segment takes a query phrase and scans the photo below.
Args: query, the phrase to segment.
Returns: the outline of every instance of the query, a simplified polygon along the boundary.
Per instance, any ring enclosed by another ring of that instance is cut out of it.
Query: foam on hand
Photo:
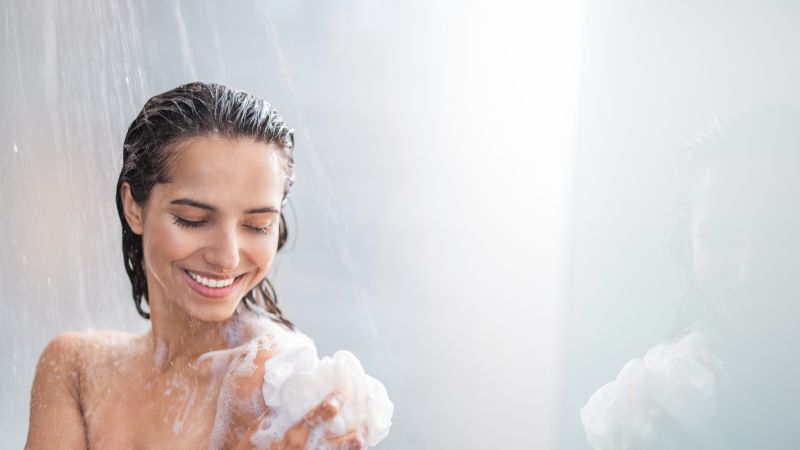
[[[589,442],[597,450],[613,450],[631,448],[665,449],[687,448],[686,442],[705,444],[702,448],[717,448],[712,445],[714,438],[707,433],[705,425],[716,416],[717,364],[705,346],[702,338],[698,333],[693,333],[676,342],[659,345],[649,350],[644,358],[632,360],[623,367],[616,380],[605,385],[593,394],[579,414]]]
[[[265,403],[273,412],[273,417],[254,434],[251,442],[257,446],[278,440],[307,413],[334,391],[343,395],[344,402],[337,417],[324,424],[323,432],[313,434],[307,448],[325,448],[322,437],[327,433],[337,437],[353,430],[361,430],[366,446],[375,446],[388,435],[394,407],[382,382],[366,374],[359,360],[349,351],[338,351],[331,357],[324,357],[320,360],[313,342],[309,340],[300,345],[283,351],[266,362],[263,389]]]

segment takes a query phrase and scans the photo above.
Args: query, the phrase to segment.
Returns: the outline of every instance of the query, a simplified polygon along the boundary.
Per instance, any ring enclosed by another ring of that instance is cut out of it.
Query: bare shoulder
[[[36,381],[47,381],[55,377],[61,385],[73,392],[77,389],[77,378],[83,365],[85,350],[89,341],[84,333],[65,333],[55,337],[46,345],[39,359],[34,386],[34,391],[37,387]]]
[[[64,371],[68,370],[77,371],[78,375],[87,368],[98,369],[105,365],[110,361],[117,360],[136,350],[138,346],[131,345],[142,338],[130,334],[114,331],[93,331],[64,333],[56,337],[45,347],[40,360],[40,364],[44,363],[50,366],[57,366],[56,369]]]
[[[255,312],[241,314],[226,331],[231,348],[224,350],[205,354],[201,359],[212,367],[224,381],[222,389],[230,389],[235,392],[237,400],[247,400],[253,404],[261,405],[259,409],[263,411],[262,386],[264,382],[265,365],[268,360],[300,346],[313,346],[313,342],[307,336],[276,321],[266,315]]]
[[[140,338],[140,337],[127,333],[109,330],[105,331],[91,330],[82,332],[69,332],[58,335],[49,342],[45,348],[45,352],[52,352],[55,354],[60,354],[64,352],[82,351],[105,350],[114,347],[119,347],[126,346],[132,341]]]
[[[108,359],[116,352],[124,350],[135,337],[127,334],[115,332],[73,332],[61,334],[52,339],[45,347],[39,359],[31,392],[29,427],[26,449],[71,448],[86,448],[86,426],[83,414],[84,406],[83,392],[84,388],[83,375],[87,370],[106,365]]]
[[[84,338],[81,333],[64,333],[53,338],[45,347],[40,358],[40,363],[55,360],[71,360],[79,351],[83,344]],[[50,366],[53,364],[46,364]]]
[[[85,339],[80,333],[66,333],[58,336],[48,343],[39,359],[31,393],[30,420],[26,449],[71,448],[86,448],[86,436],[80,403],[80,377]]]
[[[257,310],[244,310],[239,311],[236,318],[229,323],[225,330],[226,338],[234,354],[239,357],[236,359],[254,361],[246,355],[256,355],[255,362],[262,364],[268,359],[295,348],[314,346],[313,340],[298,330],[290,327],[276,320],[264,312]]]
[[[297,330],[291,329],[280,323],[270,321],[263,324],[258,333],[251,335],[247,341],[233,350],[233,357],[228,367],[228,380],[232,381],[241,396],[258,394],[259,404],[263,404],[263,395],[262,390],[265,380],[265,374],[269,361],[286,355],[291,359],[290,354],[302,351],[316,358],[317,350],[312,340],[304,334]]]
[[[228,343],[232,346],[227,349],[208,353],[202,356],[199,360],[210,365],[213,372],[223,372],[225,381],[235,387],[238,396],[249,396],[251,392],[259,391],[263,380],[265,362],[277,354],[279,350],[275,343],[275,338],[271,327],[266,328],[248,323],[243,325],[237,332],[237,339]],[[226,387],[224,382],[222,388]]]
[[[218,403],[213,436],[218,436],[224,440],[223,448],[235,448],[243,436],[254,427],[259,425],[261,420],[268,411],[263,392],[267,362],[299,345],[314,345],[308,337],[263,314],[244,311],[227,326],[225,332],[229,348],[204,354],[200,359],[201,363],[207,364],[216,379],[220,380],[219,397],[224,400]]]
[[[94,330],[78,334],[83,343],[82,351],[85,352],[86,359],[86,363],[90,364],[99,358],[106,359],[116,359],[127,354],[141,350],[141,345],[133,345],[137,343],[144,343],[144,336],[138,336],[127,333],[116,331],[96,331]]]

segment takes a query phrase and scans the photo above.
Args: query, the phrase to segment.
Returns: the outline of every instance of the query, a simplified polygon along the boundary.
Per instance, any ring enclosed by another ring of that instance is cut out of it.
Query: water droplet
[[[47,278],[47,283],[48,285],[52,285],[52,281],[50,277]]]
[[[18,153],[19,150],[17,145],[15,142],[13,145],[13,149],[15,153]]]

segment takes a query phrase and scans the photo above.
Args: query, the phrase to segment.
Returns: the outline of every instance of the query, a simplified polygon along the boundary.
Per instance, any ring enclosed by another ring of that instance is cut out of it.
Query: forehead
[[[282,197],[286,176],[281,155],[275,145],[244,138],[229,138],[218,136],[188,138],[174,145],[170,151],[174,152],[169,174],[170,182],[164,186],[169,190],[204,196],[249,196],[278,195]]]

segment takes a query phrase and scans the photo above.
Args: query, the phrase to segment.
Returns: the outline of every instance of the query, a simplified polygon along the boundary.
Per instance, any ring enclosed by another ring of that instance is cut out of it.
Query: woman
[[[783,449],[800,447],[800,435],[796,430],[796,406],[800,400],[800,359],[796,351],[800,313],[800,203],[800,111],[788,106],[766,105],[710,122],[688,144],[685,160],[685,175],[681,220],[675,242],[676,254],[685,267],[691,286],[677,332],[668,342],[652,348],[642,359],[634,359],[624,366],[616,380],[597,390],[580,414],[590,442],[596,449]]]
[[[115,197],[121,222],[125,268],[132,283],[134,303],[140,315],[151,320],[152,329],[140,337],[114,332],[58,335],[44,350],[37,368],[32,393],[28,449],[65,448],[241,448],[301,449],[311,444],[334,449],[363,447],[362,429],[347,429],[335,437],[322,432],[324,423],[336,417],[344,399],[334,391],[276,441],[251,440],[261,427],[268,426],[271,414],[262,394],[265,361],[306,340],[281,313],[266,274],[287,236],[282,210],[293,179],[293,132],[267,103],[249,94],[216,84],[190,83],[149,99],[129,128],[124,145],[124,159]]]

